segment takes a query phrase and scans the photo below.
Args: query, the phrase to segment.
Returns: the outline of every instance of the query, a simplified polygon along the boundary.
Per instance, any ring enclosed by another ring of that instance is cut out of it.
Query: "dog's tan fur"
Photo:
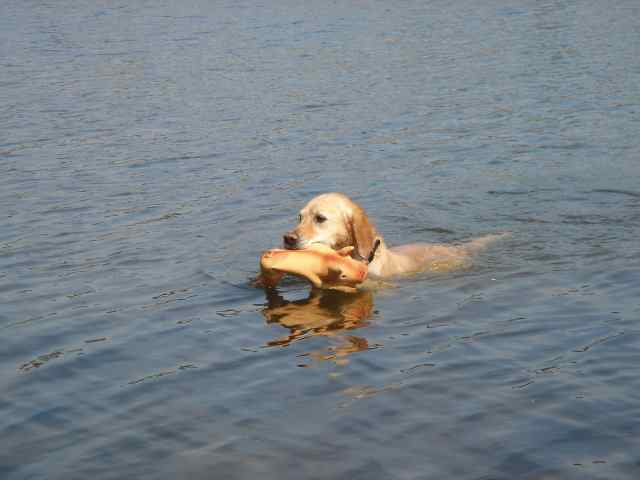
[[[376,251],[373,260],[369,265],[369,277],[386,278],[429,270],[448,270],[468,265],[471,255],[503,235],[488,235],[460,245],[409,244],[392,248],[388,247],[370,220],[362,207],[342,193],[326,193],[313,198],[300,212],[298,225],[292,230],[284,235],[284,247],[290,249],[304,248],[314,243],[325,244],[336,250],[351,246],[355,247],[354,253],[366,259],[373,250],[375,240],[380,239],[380,244]]]

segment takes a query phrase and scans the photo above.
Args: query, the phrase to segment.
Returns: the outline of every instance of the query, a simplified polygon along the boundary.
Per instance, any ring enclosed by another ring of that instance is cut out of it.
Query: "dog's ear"
[[[357,253],[362,258],[368,258],[373,248],[376,237],[376,231],[362,208],[357,205],[353,210],[350,222],[352,240]]]

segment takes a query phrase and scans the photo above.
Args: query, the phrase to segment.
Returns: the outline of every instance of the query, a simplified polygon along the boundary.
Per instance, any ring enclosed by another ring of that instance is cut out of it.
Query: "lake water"
[[[0,7],[0,474],[3,479],[546,479],[640,479],[640,4],[634,1],[394,2],[189,1],[48,2],[7,0]],[[344,191],[364,206],[389,243],[454,242],[504,230],[514,234],[478,257],[470,268],[450,273],[427,273],[358,295],[311,291],[303,281],[286,281],[271,295],[250,286],[262,251],[278,245],[305,202],[324,191]]]

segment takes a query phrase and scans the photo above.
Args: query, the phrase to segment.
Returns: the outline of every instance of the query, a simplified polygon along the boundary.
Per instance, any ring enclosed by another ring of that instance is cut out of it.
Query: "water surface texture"
[[[466,479],[640,479],[640,5],[635,1],[360,1],[356,2],[228,1],[6,1],[0,7],[0,471],[2,479]],[[364,206],[391,244],[417,241],[454,242],[501,230],[513,233],[459,272],[420,274],[386,288],[352,295],[311,291],[304,282],[287,281],[271,294],[251,286],[261,251],[281,244],[281,234],[293,226],[300,206],[317,193],[345,191]]]

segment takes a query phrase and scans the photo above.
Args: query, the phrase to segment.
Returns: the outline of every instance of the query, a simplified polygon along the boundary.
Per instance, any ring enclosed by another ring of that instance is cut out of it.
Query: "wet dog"
[[[427,270],[448,270],[468,264],[472,255],[503,235],[487,235],[459,245],[411,244],[394,247],[387,246],[382,235],[378,232],[362,207],[342,193],[327,193],[318,196],[309,201],[299,213],[298,225],[283,236],[284,247],[288,249],[303,249],[314,243],[325,244],[336,250],[353,245],[352,257],[369,261],[369,277],[384,278],[415,273]]]

